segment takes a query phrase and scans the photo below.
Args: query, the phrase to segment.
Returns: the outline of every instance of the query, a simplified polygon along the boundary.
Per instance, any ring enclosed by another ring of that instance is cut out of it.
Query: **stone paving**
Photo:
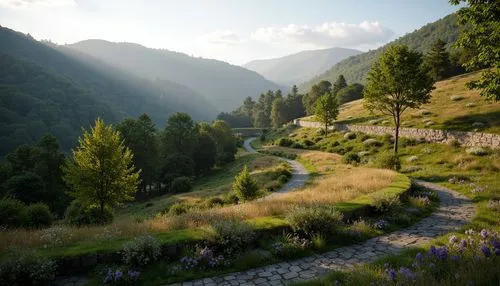
[[[466,197],[452,190],[428,182],[416,181],[416,183],[437,192],[440,199],[440,205],[434,213],[408,228],[371,239],[359,244],[336,249],[332,251],[307,257],[292,261],[280,263],[230,274],[193,281],[180,283],[171,285],[201,285],[205,286],[218,285],[284,285],[291,282],[311,280],[326,273],[331,270],[347,270],[359,264],[370,262],[390,254],[397,254],[405,248],[421,245],[436,237],[458,229],[472,219],[475,214],[474,204]]]
[[[271,197],[294,190],[298,189],[304,186],[304,185],[309,178],[309,173],[302,164],[294,160],[290,160],[282,158],[279,159],[287,162],[292,168],[292,176],[290,180],[278,190],[269,195],[259,200],[264,200]],[[253,153],[258,153],[250,144],[253,140],[257,139],[255,137],[247,139],[244,143],[244,147],[248,152]]]

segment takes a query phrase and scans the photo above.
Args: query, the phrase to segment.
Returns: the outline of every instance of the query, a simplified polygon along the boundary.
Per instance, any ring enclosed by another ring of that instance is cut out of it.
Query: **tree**
[[[178,112],[173,115],[169,118],[163,134],[163,148],[164,156],[167,156],[171,153],[176,153],[183,154],[187,156],[191,156],[195,142],[196,138],[196,132],[194,122],[188,114]]]
[[[353,83],[355,84],[351,84],[337,92],[336,96],[337,102],[338,100],[339,105],[356,100],[363,98],[363,91],[364,87],[363,85],[358,83]]]
[[[328,127],[332,125],[339,113],[339,106],[335,97],[330,93],[326,93],[318,99],[316,103],[315,114],[316,118],[325,125],[325,134],[329,133],[328,132]]]
[[[208,132],[200,132],[197,139],[197,144],[195,150],[193,154],[193,159],[195,166],[195,173],[198,175],[206,173],[214,166],[216,162],[217,152],[216,144]]]
[[[253,100],[250,96],[246,98],[245,99],[243,103],[243,109],[245,113],[248,117],[253,117],[253,111],[256,103]]]
[[[276,128],[277,128],[283,125],[287,120],[286,116],[287,108],[285,103],[282,97],[278,97],[274,100],[271,113],[271,118],[272,126]]]
[[[331,83],[327,81],[324,80],[313,86],[312,87],[310,91],[307,95],[303,97],[303,104],[305,108],[308,115],[314,114],[315,110],[315,106],[317,99],[326,93],[331,93],[332,91],[331,87],[332,87]]]
[[[141,170],[141,189],[145,191],[147,185],[151,185],[156,177],[158,157],[158,139],[155,125],[147,114],[143,114],[136,120],[132,118],[128,118],[119,123],[116,128],[124,139],[126,146],[131,150],[134,155],[133,163],[137,170]]]
[[[259,188],[254,178],[252,178],[250,173],[246,165],[245,165],[244,169],[236,176],[232,188],[236,196],[242,201],[250,200],[256,197],[258,192]]]
[[[269,127],[270,123],[269,117],[267,117],[264,110],[257,110],[255,114],[254,125],[256,127],[260,128],[264,128]]]
[[[237,151],[236,139],[230,126],[224,121],[219,120],[215,120],[212,124],[211,128],[212,136],[211,136],[215,143],[217,151],[216,164],[220,166],[235,160],[235,155]]]
[[[468,5],[460,9],[457,13],[459,19],[459,23],[465,28],[461,30],[458,40],[455,45],[472,53],[472,57],[465,65],[466,69],[470,70],[486,68],[481,74],[479,79],[467,83],[467,87],[471,89],[481,89],[481,95],[487,99],[498,101],[500,98],[500,44],[500,2],[488,0],[450,0],[450,4],[457,5],[465,1]]]
[[[90,131],[84,130],[83,136],[79,138],[79,145],[72,152],[73,160],[69,160],[63,169],[65,180],[71,188],[70,195],[82,202],[88,205],[98,205],[101,215],[104,215],[104,211],[106,206],[112,207],[133,199],[140,181],[138,172],[133,165],[133,155],[129,148],[124,145],[119,131],[114,131],[111,125],[105,125],[102,119],[97,119],[94,126]]]
[[[423,104],[428,103],[433,89],[434,81],[429,72],[429,67],[423,63],[422,55],[418,52],[410,51],[405,45],[395,45],[389,47],[382,55],[378,61],[374,63],[368,75],[367,84],[364,91],[364,103],[366,108],[370,110],[375,110],[387,115],[392,116],[395,126],[394,154],[397,155],[400,122],[401,114],[408,108],[418,108]]]
[[[451,66],[450,63],[450,56],[446,49],[446,43],[442,39],[438,39],[432,46],[426,56],[426,61],[429,65],[431,69],[431,73],[434,79],[434,80],[438,81],[443,79],[447,77],[450,73]]]
[[[346,81],[343,75],[341,73],[333,85],[332,92],[333,95],[337,95],[338,92],[344,88],[348,86]]]

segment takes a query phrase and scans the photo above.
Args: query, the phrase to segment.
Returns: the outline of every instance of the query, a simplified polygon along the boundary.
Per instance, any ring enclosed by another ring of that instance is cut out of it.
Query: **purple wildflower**
[[[455,244],[454,243],[458,242],[458,238],[454,235],[452,235],[449,239],[449,243],[451,244]]]
[[[209,258],[213,256],[213,251],[207,247],[206,247],[200,250],[200,256],[204,258]]]
[[[500,249],[500,241],[495,239],[494,238],[491,242],[492,246],[495,248]]]
[[[413,279],[415,278],[415,274],[408,268],[404,267],[401,267],[399,271],[399,273],[400,273],[408,279]]]
[[[460,242],[460,244],[459,244],[461,249],[465,249],[467,246],[467,241],[464,239],[463,238]]]
[[[111,274],[110,276],[109,273],[105,278],[103,282],[103,284],[107,284],[112,281],[113,278]]]
[[[435,248],[433,253],[435,257],[439,259],[440,260],[446,260],[448,256],[448,249],[444,246],[437,249]]]
[[[481,248],[481,250],[485,257],[487,257],[491,256],[491,251],[489,247],[485,245],[484,244]]]
[[[436,253],[437,251],[435,246],[431,245],[429,251],[429,255],[436,255]]]
[[[115,274],[114,275],[114,280],[116,281],[122,278],[123,274],[124,273],[119,270],[116,270]]]
[[[487,238],[489,233],[488,232],[486,229],[482,229],[480,233],[481,237],[484,239],[486,239]]]
[[[389,279],[395,282],[396,280],[397,273],[396,272],[394,269],[388,269],[387,271],[387,275]]]
[[[423,260],[423,255],[419,252],[418,252],[415,257],[416,261],[419,263],[421,263]]]
[[[140,272],[136,271],[130,271],[130,269],[128,272],[128,276],[133,279],[137,279],[140,275]]]

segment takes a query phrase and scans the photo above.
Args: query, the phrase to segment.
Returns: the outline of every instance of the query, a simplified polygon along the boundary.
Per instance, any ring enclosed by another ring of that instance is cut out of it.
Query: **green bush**
[[[188,212],[189,209],[187,205],[179,202],[175,203],[168,208],[168,213],[172,215],[180,215]]]
[[[365,140],[364,139],[363,143],[365,146],[370,147],[378,147],[382,146],[382,143],[376,140],[377,139],[370,138]]]
[[[191,189],[193,184],[191,178],[187,177],[176,177],[172,182],[172,183],[170,187],[170,191],[174,193],[182,193],[189,192]]]
[[[288,177],[284,175],[280,175],[278,178],[278,182],[280,185],[284,185],[289,179]]]
[[[346,153],[343,157],[343,162],[349,164],[355,163],[359,163],[360,161],[360,156],[358,154],[354,153]]]
[[[398,156],[391,152],[386,152],[378,155],[376,159],[376,165],[381,168],[383,168],[395,170],[400,170],[401,168],[401,163]]]
[[[403,147],[411,146],[415,146],[419,143],[418,142],[416,139],[412,138],[408,138],[402,137],[404,138],[399,138],[399,145]]]
[[[295,142],[289,147],[297,149],[304,149],[304,147],[301,143],[297,142]]]
[[[323,233],[332,233],[336,231],[340,224],[341,226],[343,217],[341,213],[330,207],[318,206],[311,207],[297,206],[290,211],[286,217],[286,219],[295,232],[302,232],[308,235]]]
[[[225,204],[237,204],[239,201],[239,199],[237,195],[233,193],[229,193],[223,197],[223,200]]]
[[[222,198],[218,197],[214,197],[209,199],[206,201],[206,204],[209,208],[217,206],[223,206],[225,202],[224,201]]]
[[[466,151],[467,154],[471,154],[477,156],[484,156],[489,154],[488,150],[484,148],[480,147],[470,147],[472,148],[468,148]]]
[[[99,207],[94,205],[86,206],[79,201],[78,200],[74,200],[67,209],[65,215],[65,220],[67,224],[79,226],[88,225],[102,225],[107,224],[112,222],[113,218],[113,214],[110,208],[104,208],[104,212],[101,214]]]
[[[348,132],[344,134],[344,139],[351,140],[356,138],[356,134],[352,132]]]
[[[26,211],[25,213],[26,206],[21,202],[17,200],[10,198],[5,198],[0,201],[0,226],[11,228],[15,228],[23,226],[26,220]]]
[[[142,266],[150,264],[157,260],[160,256],[161,252],[161,247],[160,243],[157,239],[150,235],[145,235],[136,238],[132,241],[125,243],[122,250],[122,257],[125,264],[137,266]]]
[[[248,169],[246,165],[243,170],[236,176],[232,188],[237,197],[242,201],[250,200],[256,197],[258,193],[259,188],[254,178],[252,178]]]
[[[254,238],[254,233],[249,225],[241,221],[233,220],[217,220],[211,224],[207,238],[207,242],[211,248],[212,247],[228,256],[231,256],[243,250]]]
[[[287,147],[291,146],[294,142],[294,141],[288,138],[283,137],[278,140],[278,145],[282,147]]]
[[[381,193],[381,194],[374,195],[372,198],[372,204],[378,212],[383,213],[390,212],[395,210],[401,206],[401,202],[398,195],[389,194],[385,193]]]
[[[315,144],[314,142],[308,139],[304,139],[306,140],[303,140],[303,144],[308,147],[314,146]]]
[[[46,227],[51,225],[53,221],[53,217],[48,206],[42,203],[38,203],[30,205],[26,208],[26,226],[36,228]]]
[[[0,265],[0,285],[46,285],[53,281],[55,277],[57,265],[53,260],[38,256],[33,252],[10,252]]]

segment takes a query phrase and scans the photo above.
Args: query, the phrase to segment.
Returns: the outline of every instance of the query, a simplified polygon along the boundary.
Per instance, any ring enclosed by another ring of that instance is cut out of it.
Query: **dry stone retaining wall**
[[[408,138],[423,139],[429,142],[444,143],[448,143],[454,140],[458,141],[462,146],[479,147],[500,148],[500,135],[485,133],[456,131],[432,129],[400,128],[399,136]],[[341,131],[363,132],[364,133],[376,135],[393,134],[395,129],[393,127],[361,125],[339,124],[334,124],[334,129]],[[294,123],[298,126],[305,127],[320,128],[324,126],[318,122],[306,121],[295,118]]]

